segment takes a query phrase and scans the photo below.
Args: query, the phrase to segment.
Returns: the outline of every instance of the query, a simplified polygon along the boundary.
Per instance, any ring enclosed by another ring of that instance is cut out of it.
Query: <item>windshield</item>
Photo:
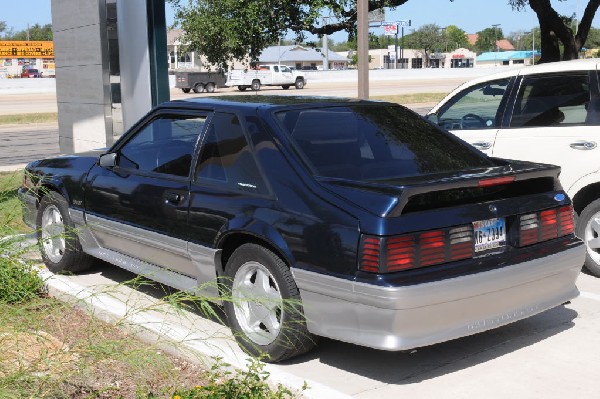
[[[403,107],[386,104],[368,105],[337,106],[277,112],[276,116],[283,126],[316,175],[357,180],[373,180],[411,177],[429,174],[450,172],[494,166],[493,162],[484,155],[472,149],[466,144],[450,136]]]

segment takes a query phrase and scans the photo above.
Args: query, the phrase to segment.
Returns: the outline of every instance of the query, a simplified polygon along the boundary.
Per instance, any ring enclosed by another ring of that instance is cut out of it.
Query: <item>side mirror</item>
[[[436,125],[439,125],[439,118],[437,114],[433,113],[431,114],[427,114],[424,118]]]
[[[116,166],[116,160],[117,154],[115,153],[108,153],[100,156],[98,163],[100,167],[107,168],[112,168]]]

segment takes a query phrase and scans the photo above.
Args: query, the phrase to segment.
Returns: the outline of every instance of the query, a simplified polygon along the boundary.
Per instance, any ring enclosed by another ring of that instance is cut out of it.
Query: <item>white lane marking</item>
[[[580,296],[585,298],[594,300],[600,302],[600,295],[588,292],[582,291],[581,293],[580,291]]]

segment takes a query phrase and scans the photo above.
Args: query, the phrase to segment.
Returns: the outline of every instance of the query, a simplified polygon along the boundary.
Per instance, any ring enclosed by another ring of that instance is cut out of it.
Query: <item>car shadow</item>
[[[84,272],[77,274],[95,274],[99,273],[104,277],[117,283],[128,287],[158,300],[168,302],[170,298],[181,298],[178,294],[180,291],[176,289],[142,277],[119,267],[98,259],[95,259],[92,268]],[[182,298],[182,299],[176,299],[178,306],[187,311],[211,321],[226,326],[226,317],[222,307],[214,302],[209,302],[201,299],[195,300]]]
[[[324,338],[320,339],[318,347],[310,353],[290,360],[282,364],[295,364],[316,361],[341,370],[387,384],[404,385],[418,383],[478,365],[525,348],[574,327],[573,321],[579,314],[574,310],[564,306],[560,306],[527,319],[488,331],[442,343],[407,351],[393,352],[368,348]]]
[[[369,348],[320,337],[317,347],[309,353],[281,363],[282,366],[305,364],[316,362],[382,383],[398,385],[414,384],[472,367],[523,349],[570,329],[574,326],[573,320],[579,315],[575,310],[563,305],[526,319],[501,327],[450,341],[408,351],[393,352]],[[137,275],[98,260],[88,274],[100,273],[104,277],[121,284],[132,286],[129,282],[136,281]],[[162,300],[178,291],[151,281],[151,284],[133,285],[136,290],[157,299]],[[221,305],[211,304],[218,317],[208,315],[193,302],[189,302],[185,308],[196,315],[223,325],[225,318]]]

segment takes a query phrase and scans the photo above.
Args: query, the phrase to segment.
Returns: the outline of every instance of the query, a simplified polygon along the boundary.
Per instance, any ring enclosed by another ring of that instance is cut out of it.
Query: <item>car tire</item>
[[[245,86],[239,86],[237,87],[239,91],[244,91],[248,88]]]
[[[302,79],[297,79],[295,83],[295,88],[298,89],[303,89],[305,84],[304,80]]]
[[[75,226],[69,215],[67,201],[59,194],[55,192],[49,192],[41,200],[37,216],[37,230],[38,242],[43,261],[49,270],[54,273],[63,273],[68,272],[72,273],[79,272],[89,269],[93,263],[93,258],[83,252],[79,239],[75,230]]]
[[[308,332],[302,308],[300,294],[289,268],[283,260],[271,251],[259,245],[253,244],[244,244],[235,250],[227,262],[225,269],[224,296],[224,307],[230,328],[239,344],[245,351],[254,356],[263,356],[265,362],[278,362],[304,353],[312,349],[316,343],[315,337]]]
[[[209,82],[204,86],[204,90],[208,93],[214,93],[215,91],[215,84],[211,82]]]
[[[584,265],[587,270],[593,275],[600,278],[600,199],[597,199],[586,206],[577,219],[576,230],[576,235],[582,239],[586,245],[586,257]]]
[[[282,89],[284,90],[288,90],[290,87],[290,85],[282,85]]]
[[[201,83],[197,83],[193,88],[194,93],[202,93],[204,89],[203,85]]]
[[[251,89],[254,91],[260,91],[261,87],[261,84],[259,80],[253,80],[251,85]]]
[[[182,92],[188,94],[186,93],[190,93],[191,89],[189,88],[182,88],[182,90],[181,88]]]

